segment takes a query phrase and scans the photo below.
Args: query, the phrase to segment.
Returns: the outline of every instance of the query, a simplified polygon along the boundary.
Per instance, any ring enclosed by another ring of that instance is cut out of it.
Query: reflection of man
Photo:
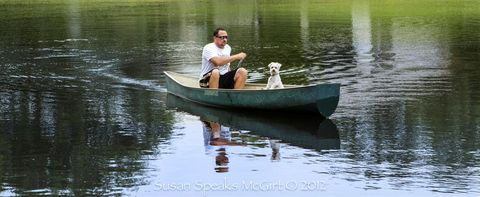
[[[229,160],[227,156],[225,144],[226,145],[230,144],[230,128],[223,126],[218,123],[212,122],[202,121],[203,125],[204,143],[207,152],[209,152],[216,146],[221,146],[216,150],[217,154],[215,160],[216,165],[215,170],[217,172],[228,172],[228,166]]]
[[[228,166],[229,160],[227,156],[226,156],[227,154],[225,148],[221,148],[217,150],[218,155],[215,157],[215,161],[216,165],[215,170],[217,172],[228,172]]]

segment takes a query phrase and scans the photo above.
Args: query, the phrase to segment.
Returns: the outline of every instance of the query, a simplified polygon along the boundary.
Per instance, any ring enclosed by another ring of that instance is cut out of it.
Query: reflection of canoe
[[[293,114],[292,115],[284,114],[280,115],[271,113],[264,113],[241,111],[233,109],[228,111],[224,109],[205,106],[194,103],[171,94],[167,94],[167,107],[171,109],[175,109],[189,113],[193,115],[200,116],[202,120],[217,122],[223,125],[234,127],[238,129],[251,131],[252,133],[281,140],[292,145],[319,150],[334,149],[339,149],[340,145],[339,134],[336,126],[331,120],[316,116],[301,116]]]
[[[178,96],[201,104],[225,108],[242,108],[268,110],[286,111],[300,113],[320,114],[326,117],[330,116],[335,110],[339,100],[340,88],[340,84],[322,84],[306,86],[301,86],[285,85],[285,89],[265,90],[261,90],[266,84],[247,84],[245,88],[241,90],[221,89],[212,90],[199,88],[198,83],[198,78],[187,76],[172,72],[165,72],[168,93],[169,92]]]

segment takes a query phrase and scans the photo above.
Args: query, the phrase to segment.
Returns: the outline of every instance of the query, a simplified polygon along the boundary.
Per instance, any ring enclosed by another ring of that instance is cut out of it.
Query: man
[[[225,29],[221,28],[217,28],[213,34],[213,42],[208,44],[203,48],[202,57],[202,68],[200,76],[200,86],[206,88],[210,88],[214,89],[218,88],[235,89],[242,89],[244,88],[248,73],[246,69],[242,68],[238,68],[230,71],[230,63],[237,60],[241,60],[245,58],[246,54],[242,52],[231,56],[231,48],[228,44],[228,35]]]

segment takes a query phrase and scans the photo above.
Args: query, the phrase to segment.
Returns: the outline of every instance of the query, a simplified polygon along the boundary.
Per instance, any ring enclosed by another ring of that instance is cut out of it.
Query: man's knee
[[[220,77],[220,71],[218,69],[214,69],[213,71],[212,69],[211,76],[210,77],[214,79],[219,79]]]
[[[237,76],[239,77],[246,78],[248,74],[248,71],[244,68],[239,68],[236,73]]]

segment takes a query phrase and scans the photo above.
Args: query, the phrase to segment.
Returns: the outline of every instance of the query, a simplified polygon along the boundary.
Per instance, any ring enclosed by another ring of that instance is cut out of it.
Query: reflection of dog
[[[271,160],[274,161],[279,161],[280,159],[280,143],[279,145],[280,140],[278,140],[270,139],[269,141],[271,149],[272,149],[272,153]]]
[[[268,82],[268,83],[265,89],[273,89],[284,88],[283,84],[280,77],[279,73],[281,65],[281,64],[276,62],[272,62],[268,65],[270,72],[271,76],[269,77]]]

